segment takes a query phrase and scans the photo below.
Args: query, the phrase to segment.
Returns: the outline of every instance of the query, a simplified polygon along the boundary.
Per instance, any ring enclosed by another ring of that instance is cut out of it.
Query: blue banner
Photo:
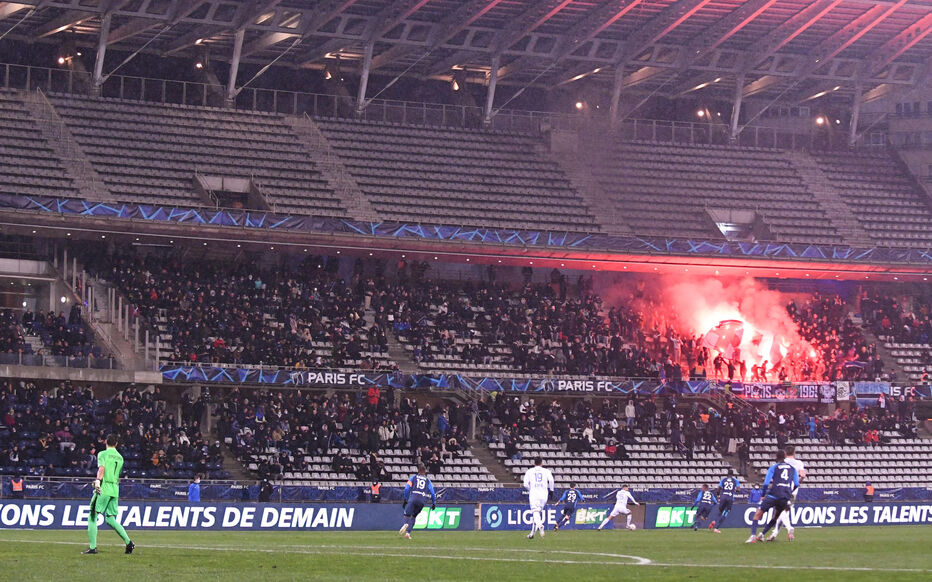
[[[234,531],[255,530],[278,531],[312,530],[316,531],[352,530],[356,531],[397,530],[404,522],[400,505],[391,504],[217,504],[146,502],[121,502],[117,520],[128,530],[229,530]],[[90,510],[89,501],[29,501],[0,499],[0,527],[11,529],[86,529]],[[475,523],[473,506],[446,505],[424,510],[418,517],[414,529],[443,530],[473,530]],[[98,526],[103,524],[103,515],[97,515]]]
[[[479,523],[480,529],[488,531],[509,530],[530,530],[533,520],[533,514],[527,503],[499,503],[497,504],[480,504],[479,509]],[[572,517],[566,529],[596,529],[609,514],[613,505],[605,503],[579,503],[576,513]],[[547,504],[544,519],[547,530],[552,530],[562,517],[562,505]],[[632,524],[636,527],[643,527],[644,522],[643,518],[644,512],[640,506],[629,507],[634,515]],[[605,528],[613,528],[614,521],[609,521]],[[618,518],[624,519],[622,515]]]
[[[181,224],[312,233],[338,233],[370,237],[510,245],[518,248],[537,247],[573,250],[596,250],[636,254],[780,259],[846,263],[877,264],[901,263],[925,265],[932,264],[932,254],[921,248],[853,247],[844,245],[764,242],[749,242],[576,233],[542,230],[493,229],[418,223],[352,221],[336,218],[289,215],[258,211],[127,204],[0,193],[0,209],[28,210],[40,213],[81,217],[128,219],[144,222]]]
[[[913,525],[932,524],[932,503],[920,503],[883,502],[879,503],[813,503],[795,504],[790,511],[790,522],[795,527],[858,526],[875,525]],[[668,529],[687,528],[692,526],[696,510],[688,506],[661,505],[648,505],[645,518],[646,527],[650,529]],[[736,503],[724,523],[718,522],[716,527],[735,528],[749,527],[759,506],[743,503]],[[760,520],[760,524],[767,524],[773,518],[773,510],[769,510]],[[714,508],[709,519],[717,519],[718,510]]]

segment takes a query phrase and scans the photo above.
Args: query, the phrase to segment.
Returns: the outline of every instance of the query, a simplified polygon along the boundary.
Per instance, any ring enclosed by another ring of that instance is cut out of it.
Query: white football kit
[[[554,488],[554,478],[551,470],[538,466],[530,468],[525,474],[523,481],[524,488],[528,491],[530,508],[532,512],[533,522],[530,538],[537,531],[544,535],[544,513],[546,505],[550,495]]]
[[[616,494],[616,502],[609,515],[602,522],[598,527],[599,531],[602,529],[619,514],[626,514],[626,527],[631,528],[632,517],[631,512],[627,507],[628,503],[638,504],[628,490],[620,489]]]

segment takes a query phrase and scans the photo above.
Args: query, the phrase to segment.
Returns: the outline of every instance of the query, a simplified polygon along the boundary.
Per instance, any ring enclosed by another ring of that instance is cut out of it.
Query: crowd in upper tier
[[[94,387],[73,385],[67,381],[50,390],[39,389],[36,384],[7,380],[0,383],[0,473],[52,476],[90,476],[96,472],[96,455],[103,447],[107,433],[117,434],[125,461],[124,474],[129,477],[190,478],[197,474],[224,476],[221,466],[219,443],[209,444],[200,433],[200,421],[205,405],[202,401],[184,401],[180,407],[173,407],[160,397],[159,389],[144,392],[130,386],[109,398],[96,396]]]
[[[777,364],[752,365],[737,358],[731,361],[702,345],[702,336],[682,333],[669,317],[659,317],[650,306],[615,300],[610,304],[593,291],[593,279],[580,276],[573,285],[555,268],[548,283],[535,283],[528,271],[523,281],[498,282],[492,269],[486,277],[456,281],[427,278],[423,264],[402,262],[387,276],[385,262],[357,263],[350,274],[335,258],[310,257],[300,263],[263,266],[255,263],[193,260],[152,254],[146,256],[97,253],[88,259],[88,271],[114,283],[149,323],[164,323],[175,361],[272,365],[301,368],[397,368],[388,354],[388,334],[393,334],[409,348],[409,356],[425,370],[440,361],[464,368],[516,373],[654,378],[669,382],[713,377],[747,381],[826,380],[876,377],[884,374],[883,361],[849,316],[850,309],[840,296],[819,294],[787,303],[787,313],[798,325],[800,335],[814,346],[812,354],[788,354]],[[914,335],[929,327],[927,313],[919,324],[902,314],[883,314]]]

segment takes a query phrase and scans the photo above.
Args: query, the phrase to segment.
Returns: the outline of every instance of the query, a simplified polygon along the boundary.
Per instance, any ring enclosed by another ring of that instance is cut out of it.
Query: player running
[[[562,517],[554,527],[554,531],[558,531],[565,520],[567,525],[572,524],[572,519],[576,512],[578,503],[584,499],[583,495],[579,491],[576,487],[576,483],[570,482],[570,488],[566,490],[558,501],[553,504],[556,506],[563,502]]]
[[[544,527],[545,508],[547,503],[553,495],[554,485],[554,477],[550,470],[542,467],[542,459],[539,457],[534,460],[534,466],[524,474],[523,485],[528,492],[530,509],[533,515],[532,529],[527,538],[532,539],[538,530],[542,538],[545,534]]]
[[[403,492],[403,503],[405,522],[398,532],[407,539],[412,539],[409,530],[413,530],[415,520],[425,505],[429,495],[430,499],[430,510],[436,509],[436,496],[433,484],[426,474],[428,469],[422,464],[417,465],[418,473],[409,478]]]
[[[407,539],[412,539],[409,530],[413,530],[414,522],[426,503],[428,496],[430,497],[430,509],[435,509],[436,497],[434,486],[426,474],[428,469],[422,464],[417,464],[418,473],[409,478],[404,489],[402,503],[404,510],[405,522],[398,532]]]
[[[782,513],[777,521],[772,534],[767,539],[767,541],[776,541],[782,523],[787,530],[789,541],[793,541],[795,528],[791,525],[791,513],[792,507],[795,503],[799,489],[797,486],[793,491],[787,510]],[[792,444],[785,447],[786,458],[785,462],[793,466],[796,470],[800,483],[807,477],[804,462],[795,458],[795,448]]]
[[[714,494],[709,489],[708,484],[703,484],[700,491],[691,507],[697,507],[694,519],[693,527],[694,531],[698,531],[699,521],[704,521],[709,518],[712,509],[718,502]]]
[[[119,513],[118,505],[119,493],[119,479],[124,462],[123,458],[116,448],[119,440],[115,434],[109,434],[106,438],[106,449],[97,454],[98,470],[93,484],[94,492],[91,502],[88,524],[89,548],[81,554],[97,554],[97,536],[98,532],[97,515],[102,513],[105,518],[105,523],[115,530],[125,544],[125,554],[131,554],[135,547],[121,524],[117,522],[116,517]]]
[[[727,476],[721,479],[718,486],[718,492],[720,496],[718,510],[718,517],[710,523],[709,528],[716,533],[722,533],[718,527],[722,524],[732,508],[735,493],[740,490],[740,483],[737,477],[735,477],[733,469],[729,468],[727,472]]]
[[[601,530],[619,514],[626,514],[626,528],[631,529],[632,516],[630,510],[626,508],[629,502],[635,505],[639,505],[629,491],[629,486],[625,483],[616,494],[616,502],[608,517],[599,525],[597,529]]]
[[[746,543],[761,542],[763,538],[775,524],[780,514],[787,509],[793,490],[799,486],[799,480],[795,468],[790,464],[785,462],[786,456],[784,450],[779,450],[776,455],[777,462],[770,467],[763,483],[763,498],[760,506],[752,519],[751,534]],[[758,522],[769,509],[775,509],[774,516],[761,534],[757,534]]]

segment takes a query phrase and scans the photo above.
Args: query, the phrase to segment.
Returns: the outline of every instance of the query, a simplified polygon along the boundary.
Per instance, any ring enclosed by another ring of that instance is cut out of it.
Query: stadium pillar
[[[743,96],[744,84],[745,76],[743,72],[737,75],[730,129],[729,140],[732,142],[736,141],[738,134],[738,127]]]
[[[72,290],[76,289],[77,283],[77,259],[75,256],[72,260],[71,282],[71,286]]]
[[[245,32],[245,28],[239,28],[235,34],[233,52],[233,56],[230,65],[230,70],[226,96],[225,105],[228,108],[232,108],[238,92],[236,88],[236,82],[238,74]]]
[[[370,41],[365,45],[363,62],[356,105],[356,116],[360,117],[366,106],[365,98],[370,70],[373,53],[374,42]]]
[[[620,98],[623,85],[625,66],[623,63],[619,63],[616,68],[615,73],[611,97],[610,108],[610,122],[613,127],[618,124],[620,102]]]
[[[492,115],[492,110],[497,82],[498,71],[500,63],[500,56],[496,53],[492,58],[489,76],[489,80],[483,118],[483,124],[488,127],[491,123]]]
[[[848,144],[850,148],[856,146],[860,110],[862,99],[862,87],[860,83],[856,83],[855,90],[852,103],[852,107],[849,128]]]
[[[100,93],[103,80],[103,68],[110,28],[112,12],[108,10],[104,14],[101,19],[99,39],[93,78],[93,83],[91,89],[93,95],[97,97]]]

